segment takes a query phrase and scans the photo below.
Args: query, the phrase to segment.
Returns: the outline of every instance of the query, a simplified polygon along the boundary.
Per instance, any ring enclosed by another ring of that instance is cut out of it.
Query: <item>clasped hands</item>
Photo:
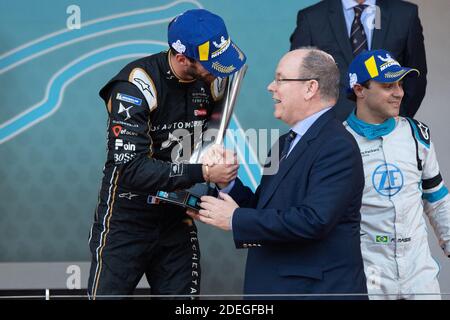
[[[205,181],[214,183],[221,189],[225,188],[228,184],[236,178],[239,167],[236,154],[234,151],[226,149],[221,145],[212,145],[201,158],[200,160],[202,164],[203,178],[204,176]]]
[[[201,159],[203,172],[205,181],[214,182],[221,189],[225,188],[232,181],[237,177],[237,173],[239,166],[237,162],[237,158],[235,152],[226,149],[222,146],[218,145],[214,145],[209,148]],[[218,198],[210,196],[202,196],[200,205],[202,209],[197,212],[193,210],[188,209],[187,214],[194,219],[217,227],[226,230],[231,230],[231,221],[234,210],[239,207],[234,200],[227,194],[220,192]]]

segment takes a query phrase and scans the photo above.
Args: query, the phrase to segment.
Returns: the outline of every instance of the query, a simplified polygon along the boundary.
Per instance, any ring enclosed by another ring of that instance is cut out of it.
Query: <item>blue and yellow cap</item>
[[[209,72],[215,76],[224,78],[229,76],[240,69],[244,64],[246,60],[246,56],[231,40],[229,36],[223,19],[217,15],[203,9],[189,10],[179,15],[172,20],[168,28],[168,38],[169,46],[179,53],[183,54],[200,62]]]
[[[361,84],[369,80],[372,80],[383,83],[390,83],[399,81],[412,72],[416,72],[418,76],[420,73],[418,70],[413,68],[403,67],[396,61],[391,53],[380,48],[379,50],[365,51],[356,56],[351,63],[348,70],[348,86],[347,90],[349,93],[353,92],[353,86],[357,83]]]

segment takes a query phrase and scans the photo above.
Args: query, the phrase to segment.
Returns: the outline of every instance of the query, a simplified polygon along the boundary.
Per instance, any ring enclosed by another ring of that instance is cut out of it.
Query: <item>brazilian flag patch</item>
[[[377,242],[375,243],[380,243],[387,244],[389,241],[389,237],[387,236],[380,235],[376,235],[375,241]]]

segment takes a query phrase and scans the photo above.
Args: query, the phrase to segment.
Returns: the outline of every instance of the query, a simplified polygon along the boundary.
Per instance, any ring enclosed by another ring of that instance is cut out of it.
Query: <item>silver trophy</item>
[[[223,143],[224,137],[231,118],[242,81],[248,67],[245,64],[241,69],[229,77],[222,79],[220,78],[216,79],[214,84],[217,94],[223,93],[223,98],[216,102],[215,106],[207,123],[199,138],[195,139],[192,155],[189,159],[189,163],[201,163],[201,159],[208,149],[214,145],[219,145]],[[201,196],[206,195],[212,195],[215,191],[215,186],[210,183],[199,183],[188,189],[171,192],[161,191],[156,192],[155,198],[161,201],[175,204],[195,210],[201,209],[199,205]]]

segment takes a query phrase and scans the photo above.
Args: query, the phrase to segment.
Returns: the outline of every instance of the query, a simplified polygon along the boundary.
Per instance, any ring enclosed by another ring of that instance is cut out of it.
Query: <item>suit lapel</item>
[[[380,12],[377,12],[377,14],[381,13],[381,29],[374,28],[373,32],[371,50],[379,49],[383,49],[383,45],[387,32],[390,20],[391,13],[389,9],[389,1],[383,0],[377,0],[376,5],[380,8]]]
[[[316,138],[323,126],[329,121],[335,117],[334,110],[331,109],[318,118],[296,145],[286,159],[280,163],[278,172],[272,176],[265,176],[264,182],[262,186],[261,195],[257,207],[261,208],[265,206],[285,176],[294,165],[298,165],[298,162],[301,161],[301,157],[308,148],[309,143]]]
[[[352,49],[351,47],[344,15],[341,1],[336,0],[328,1],[329,8],[329,12],[328,17],[335,37],[337,42],[341,49],[348,64],[350,64],[353,58]]]

